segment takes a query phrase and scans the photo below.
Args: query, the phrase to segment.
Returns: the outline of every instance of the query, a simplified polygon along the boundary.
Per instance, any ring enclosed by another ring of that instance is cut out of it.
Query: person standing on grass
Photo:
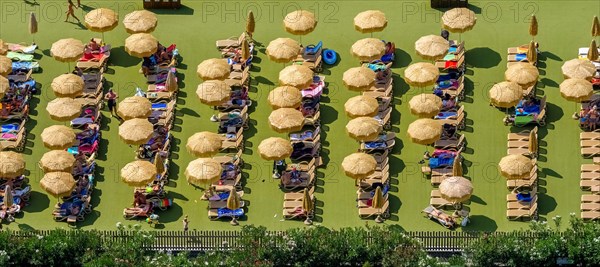
[[[81,5],[80,0],[77,0],[77,7],[80,8],[81,8]]]
[[[76,8],[72,1],[73,0],[68,0],[68,9],[66,13],[67,16],[66,17],[65,22],[68,22],[70,16],[71,16],[77,20],[79,22],[80,22],[79,18],[76,17],[74,13],[74,9]]]
[[[118,97],[118,95],[111,89],[109,89],[104,98],[107,100],[107,105],[112,117],[118,117],[118,115],[116,113],[116,109],[117,105],[116,100]]]
[[[189,224],[188,215],[186,215],[183,220],[183,230],[187,232],[189,228]]]

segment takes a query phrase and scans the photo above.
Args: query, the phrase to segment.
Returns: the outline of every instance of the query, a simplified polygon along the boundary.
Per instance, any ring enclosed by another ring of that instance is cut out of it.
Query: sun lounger
[[[385,218],[389,217],[389,202],[390,201],[386,200],[383,205],[381,209],[377,209],[370,207],[360,208],[358,209],[359,217],[364,219],[367,218],[380,215]]]
[[[12,43],[7,43],[8,49],[9,51],[28,54],[33,54],[37,48],[37,44],[27,45]]]
[[[507,210],[529,210],[536,202],[537,204],[537,196],[533,196],[532,200],[528,202],[518,202],[514,201],[512,202],[507,202]]]
[[[581,202],[584,203],[600,203],[600,195],[590,194],[585,194],[581,196]]]
[[[18,131],[5,132],[3,131],[0,135],[0,150],[7,150],[12,149],[19,152],[23,151],[26,141],[26,128],[23,126],[21,126]],[[24,119],[23,122],[24,124]]]
[[[587,157],[592,157],[596,156],[600,154],[600,144],[599,146],[587,147],[582,147],[580,151],[582,156]]]
[[[594,131],[592,132],[581,132],[580,135],[580,140],[596,140],[600,141],[600,131]]]
[[[534,219],[538,218],[537,217],[537,202],[535,202],[530,208],[526,209],[507,209],[506,214],[507,218],[510,220]]]
[[[464,106],[460,106],[460,108],[454,113],[456,114],[449,117],[446,117],[442,119],[436,119],[436,121],[442,125],[447,124],[454,126],[455,126],[460,130],[464,129],[465,127],[465,119]]]
[[[526,179],[515,179],[507,180],[506,183],[508,189],[512,189],[522,187],[534,187],[536,184],[538,180],[538,176],[537,171],[538,170],[537,165],[534,165],[534,167],[530,172],[530,176]]]
[[[238,172],[238,176],[237,174],[234,179],[225,179],[219,180],[213,183],[212,186],[216,191],[221,191],[230,190],[235,188],[237,192],[237,190],[241,190],[240,185],[242,174]]]
[[[227,39],[223,40],[218,40],[216,41],[216,45],[217,49],[221,50],[222,49],[226,49],[235,48],[241,46],[241,45],[243,41],[246,37],[246,33],[242,31],[242,34],[238,37],[231,37]],[[246,39],[250,42],[251,38]]]
[[[224,200],[220,200],[216,201],[210,200],[208,206],[209,209],[214,209],[227,208],[227,201],[225,198]],[[240,201],[240,208],[243,208],[245,205],[245,201],[241,200],[243,201]]]
[[[217,220],[221,218],[229,218],[236,217],[238,218],[244,216],[244,210],[245,209],[241,208],[234,210],[230,210],[226,208],[221,208],[217,209],[209,209],[208,211],[208,215],[209,219],[213,220]]]
[[[452,228],[456,225],[455,224],[454,218],[450,216],[430,205],[421,212],[426,214],[425,215],[425,216],[430,219],[436,221],[446,228]]]
[[[595,147],[600,146],[600,140],[596,140],[592,139],[593,140],[581,140],[580,143],[580,147]]]
[[[508,141],[529,141],[530,131],[533,131],[536,136],[537,136],[537,133],[538,129],[536,125],[532,130],[524,130],[517,133],[509,133],[507,136]],[[598,134],[599,138],[600,138],[600,133]]]
[[[437,190],[433,189],[430,196],[430,205],[436,208],[441,209],[448,207],[453,205],[454,204],[446,200],[441,197],[441,193]]]
[[[298,192],[285,193],[284,195],[284,201],[301,201],[304,195],[303,191],[300,191]],[[315,187],[311,187],[308,192],[311,197],[314,193],[315,189]]]
[[[581,217],[582,219],[587,221],[590,220],[599,220],[600,218],[600,211],[583,211],[585,212],[581,212]]]
[[[588,190],[594,192],[595,192],[595,188],[599,187],[600,185],[600,179],[583,179],[581,180],[580,181],[580,188],[583,190]]]
[[[435,64],[436,67],[443,70],[456,70],[460,71],[464,70],[465,57],[461,56],[455,60],[445,61],[436,61]]]
[[[600,211],[600,203],[581,203],[580,208],[581,211]]]
[[[461,149],[465,144],[465,136],[461,133],[458,138],[454,138],[439,140],[434,143],[434,147],[437,148],[445,150],[456,150],[454,151]]]
[[[509,47],[507,50],[507,54],[523,54],[528,52],[528,47],[530,46],[526,44],[516,47]]]
[[[532,188],[531,192],[530,190],[528,196],[518,195],[517,194],[519,188],[515,188],[511,193],[507,194],[506,201],[509,202],[531,202],[531,200],[535,199],[537,194],[537,187],[532,187]]]

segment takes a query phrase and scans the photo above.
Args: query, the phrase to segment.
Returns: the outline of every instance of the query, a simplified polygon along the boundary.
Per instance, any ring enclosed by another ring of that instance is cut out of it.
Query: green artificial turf
[[[392,217],[384,223],[398,225],[407,230],[445,231],[443,227],[423,217],[420,211],[428,205],[431,183],[421,176],[419,164],[424,148],[411,142],[405,135],[408,124],[417,118],[408,112],[407,103],[412,96],[421,92],[419,88],[410,88],[402,79],[403,71],[409,64],[424,61],[414,52],[414,42],[422,35],[439,34],[441,11],[429,8],[428,1],[299,1],[295,2],[183,1],[185,7],[179,10],[157,10],[159,23],[154,35],[164,44],[176,43],[182,57],[178,68],[181,85],[173,134],[175,138],[172,150],[171,181],[167,189],[175,204],[168,211],[160,212],[162,229],[181,230],[183,216],[188,214],[191,230],[236,229],[226,221],[208,221],[205,203],[199,200],[201,192],[188,185],[183,174],[186,166],[193,158],[185,149],[185,142],[193,133],[204,130],[216,131],[217,126],[208,120],[213,110],[199,102],[195,94],[196,87],[201,81],[194,71],[202,60],[221,56],[215,48],[215,40],[239,35],[244,29],[246,11],[252,9],[256,16],[256,39],[258,53],[253,61],[251,97],[255,104],[251,110],[250,128],[246,132],[245,167],[247,214],[239,223],[261,225],[276,230],[302,226],[301,221],[283,221],[281,215],[283,193],[278,187],[278,181],[271,178],[271,162],[260,159],[255,146],[269,136],[284,136],[270,129],[267,119],[271,109],[266,102],[267,93],[278,84],[277,77],[282,65],[270,61],[264,53],[267,43],[278,37],[295,37],[285,32],[281,20],[286,13],[299,7],[316,12],[319,22],[316,31],[302,38],[304,45],[322,40],[325,47],[338,51],[340,62],[323,70],[330,87],[321,106],[324,168],[318,170],[316,224],[330,227],[361,226],[374,221],[358,219],[354,182],[339,169],[342,159],[359,147],[344,131],[348,119],[343,110],[344,101],[357,94],[344,88],[341,79],[343,71],[358,65],[358,60],[350,55],[350,47],[356,40],[370,36],[355,32],[352,19],[358,12],[370,9],[382,9],[389,20],[387,29],[373,36],[396,43],[393,125],[398,137],[390,161],[393,190],[390,196]],[[541,220],[558,215],[565,217],[579,210],[580,194],[578,172],[582,159],[579,153],[577,122],[570,118],[576,106],[560,97],[558,86],[563,80],[560,68],[563,62],[576,57],[578,47],[589,46],[591,19],[600,9],[600,3],[595,1],[471,1],[478,18],[473,30],[461,35],[466,42],[468,69],[466,83],[467,98],[464,102],[467,118],[465,162],[466,176],[473,181],[474,193],[468,206],[471,210],[471,223],[462,230],[508,230],[527,227],[524,222],[509,222],[505,217],[505,180],[497,172],[497,163],[506,153],[506,134],[513,129],[502,124],[503,112],[489,106],[487,93],[493,84],[503,80],[506,60],[506,48],[527,43],[530,39],[527,32],[529,15],[535,11],[539,22],[540,72],[538,94],[548,96],[548,126],[540,128],[541,148],[539,160],[541,194],[538,203]],[[39,188],[42,174],[36,164],[46,150],[38,137],[44,128],[53,124],[45,109],[46,103],[54,98],[50,86],[52,79],[67,70],[67,64],[54,61],[48,49],[55,40],[68,37],[84,40],[99,36],[80,25],[64,22],[65,1],[40,1],[32,6],[22,1],[8,0],[1,3],[0,39],[11,42],[30,42],[32,38],[27,31],[28,12],[35,11],[40,21],[35,40],[40,48],[35,55],[44,70],[33,75],[42,91],[34,97],[25,154],[33,191],[29,205],[22,216],[8,226],[12,229],[48,229],[67,226],[53,221],[51,212],[56,200]],[[94,209],[78,227],[85,229],[115,229],[116,222],[137,223],[123,220],[122,209],[132,204],[132,189],[120,181],[119,170],[134,158],[134,150],[118,139],[118,122],[104,111],[97,180],[92,201]],[[120,24],[116,29],[105,34],[106,41],[113,46],[107,78],[108,85],[123,98],[134,94],[136,87],[146,88],[144,77],[138,73],[140,60],[129,56],[123,49],[124,40],[128,35]],[[116,10],[121,17],[135,9],[140,9],[142,1],[82,1],[87,11],[94,7],[108,7]],[[76,13],[82,20],[84,12],[79,8]]]

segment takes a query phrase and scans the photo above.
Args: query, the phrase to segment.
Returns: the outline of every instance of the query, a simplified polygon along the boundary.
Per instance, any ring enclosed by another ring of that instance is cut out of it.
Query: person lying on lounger
[[[134,194],[134,207],[138,207],[143,208],[147,203],[146,197],[141,192],[137,191]]]
[[[444,225],[444,226],[449,228],[454,226],[455,222],[454,218],[448,215],[442,211],[440,210],[435,209],[431,214],[438,219],[439,222]]]

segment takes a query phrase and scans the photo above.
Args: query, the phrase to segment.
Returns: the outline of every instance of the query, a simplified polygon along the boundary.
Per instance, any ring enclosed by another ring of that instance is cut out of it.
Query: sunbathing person
[[[445,94],[443,99],[442,102],[442,109],[445,110],[451,109],[455,107],[456,105],[456,103],[455,96],[452,96],[448,94]]]
[[[92,53],[99,53],[100,51],[100,46],[92,37],[86,47],[90,49]]]
[[[597,106],[594,106],[588,113],[587,115],[588,117],[587,121],[588,127],[591,131],[595,131],[596,130],[596,126],[599,121],[600,115],[598,112]]]
[[[443,225],[448,228],[450,228],[454,226],[455,222],[454,218],[448,215],[442,211],[440,210],[435,209],[431,214],[437,218],[439,222]]]
[[[142,207],[146,205],[147,204],[147,200],[145,195],[142,193],[138,191],[137,190],[134,194],[134,204],[133,202],[134,207]]]
[[[281,160],[274,161],[273,166],[273,177],[276,178],[280,178],[283,172],[286,170],[287,166],[285,159]]]

